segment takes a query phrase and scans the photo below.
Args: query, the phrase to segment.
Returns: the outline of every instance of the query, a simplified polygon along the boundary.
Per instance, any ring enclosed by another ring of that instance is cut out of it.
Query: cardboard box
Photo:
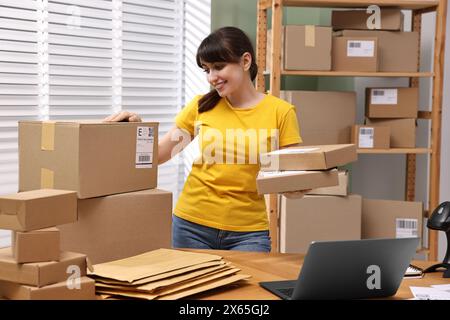
[[[61,234],[61,246],[62,250],[81,252],[87,255],[92,263],[96,264],[129,257],[135,255],[163,247],[170,248],[171,244],[172,198],[172,193],[162,190],[152,189],[141,191],[114,195],[78,201],[78,222],[69,225],[59,226]]]
[[[18,231],[31,231],[55,226],[59,224],[71,223],[77,221],[77,201],[76,192],[64,190],[42,189],[0,196],[0,229],[4,229]]]
[[[157,185],[158,124],[145,122],[140,123],[122,122],[118,123],[92,122],[55,122],[19,121],[19,191],[25,191],[47,187],[77,191],[79,198],[87,198],[132,191],[153,188]]]
[[[78,266],[80,271],[80,276],[86,275],[86,267],[87,269],[86,257],[84,254],[69,252],[61,252],[59,261],[33,263],[17,264],[12,255],[11,249],[10,247],[0,248],[0,280],[3,280],[17,283],[30,285],[40,287],[47,285],[64,281],[71,275],[67,273],[68,266]]]
[[[352,142],[359,148],[390,149],[390,127],[386,126],[378,126],[358,125],[354,125],[352,132]]]
[[[306,91],[281,91],[280,97],[295,106],[301,135],[303,141],[303,145],[317,145],[340,144],[350,143],[351,139],[351,128],[356,122],[356,92]]]
[[[281,202],[280,225],[280,251],[284,253],[306,253],[312,241],[361,240],[361,206],[362,198],[358,195],[350,195],[346,197],[326,196],[307,196],[301,199],[290,199],[283,196]]]
[[[416,119],[372,119],[366,118],[366,125],[373,126],[388,126],[390,129],[390,148],[415,148],[416,144]]]
[[[370,118],[417,118],[419,95],[418,88],[410,87],[412,88],[366,88],[366,116]]]
[[[81,277],[79,280],[79,287],[74,287],[73,289],[69,289],[67,281],[65,281],[39,288],[0,280],[0,294],[8,299],[17,300],[96,300],[95,291],[95,280],[85,277]],[[77,285],[74,280],[73,286]]]
[[[352,29],[365,30],[369,30],[367,24],[368,20],[374,13],[369,13],[365,10],[332,10],[331,23],[334,30]],[[380,13],[380,28],[376,30],[403,31],[404,16],[400,9],[394,8],[381,8]]]
[[[354,37],[375,37],[378,39],[379,57],[379,71],[384,72],[417,72],[419,60],[419,36],[418,32],[404,32],[382,31],[345,30],[341,32],[343,36]]]
[[[14,259],[18,263],[26,263],[52,261],[59,261],[60,253],[60,234],[58,229],[54,228],[49,228],[27,232],[13,232],[12,237],[12,250]]]
[[[366,72],[377,72],[378,70],[379,59],[378,54],[378,41],[376,37],[372,36],[333,36],[332,61],[332,70],[337,71]]]
[[[338,175],[339,184],[336,186],[317,188],[314,189],[307,193],[309,195],[328,195],[343,196],[347,196],[349,193],[349,175],[348,171],[340,171],[339,170]]]
[[[282,35],[281,48],[282,65],[285,70],[316,70],[327,71],[331,70],[331,55],[332,33],[331,27],[326,27],[311,25],[287,25],[282,27]],[[267,34],[266,66],[266,70],[270,70],[271,66],[271,29]]]
[[[260,154],[260,160],[261,166],[260,170],[265,171],[296,170],[323,170],[345,165],[349,163],[357,160],[356,146],[353,144],[343,144],[339,145],[324,145],[312,146],[292,147]]]
[[[336,169],[324,171],[285,171],[277,172],[279,171],[268,172],[260,171],[256,180],[258,194],[272,194],[293,191],[305,190],[314,188],[331,186],[335,186],[339,184],[338,173]]]
[[[362,239],[379,238],[393,238],[416,237],[422,238],[423,202],[394,201],[390,200],[381,200],[363,199],[362,206]]]

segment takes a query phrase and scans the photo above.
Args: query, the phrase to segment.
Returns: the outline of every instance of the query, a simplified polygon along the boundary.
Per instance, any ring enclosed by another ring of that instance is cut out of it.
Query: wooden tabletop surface
[[[260,287],[258,283],[262,281],[292,280],[297,278],[300,266],[303,262],[304,255],[300,254],[266,253],[216,250],[187,250],[195,252],[202,252],[219,255],[237,267],[241,269],[240,273],[251,275],[251,278],[243,284],[233,284],[223,288],[216,289],[190,297],[190,299],[227,300],[270,300],[279,299],[278,297]],[[450,284],[450,278],[446,279],[442,278],[442,272],[426,274],[422,279],[407,279],[403,281],[395,296],[388,299],[407,299],[414,298],[409,288],[411,286],[419,286],[426,287],[437,284]],[[413,261],[412,263],[419,267],[425,268],[434,264],[436,262],[422,261]]]

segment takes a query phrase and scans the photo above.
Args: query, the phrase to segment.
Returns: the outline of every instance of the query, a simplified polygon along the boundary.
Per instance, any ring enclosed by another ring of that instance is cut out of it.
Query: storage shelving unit
[[[425,216],[439,204],[440,163],[441,137],[441,122],[443,87],[445,36],[447,4],[447,0],[357,0],[353,1],[331,0],[259,0],[257,6],[257,63],[260,70],[256,80],[256,88],[262,92],[266,92],[265,83],[266,55],[268,10],[272,10],[272,28],[271,33],[272,39],[271,56],[272,64],[268,74],[270,78],[270,93],[276,96],[280,95],[281,75],[310,76],[363,77],[407,77],[411,87],[419,87],[419,77],[432,78],[432,100],[431,111],[419,111],[418,118],[430,121],[430,144],[428,148],[398,148],[386,150],[366,149],[358,149],[359,154],[406,154],[406,164],[405,201],[415,201],[415,188],[416,154],[429,154],[430,160],[428,177],[429,181],[428,198],[428,210],[425,210]],[[420,37],[422,14],[430,12],[436,12],[436,23],[434,47],[433,70],[428,72],[364,72],[320,71],[289,71],[281,69],[281,34],[283,7],[349,8],[365,8],[374,4],[383,7],[396,7],[412,11],[412,31],[418,31]],[[272,251],[278,251],[279,243],[278,233],[279,221],[277,195],[270,195],[269,215],[270,219],[270,230],[272,238]],[[438,251],[438,235],[436,231],[429,230],[428,237],[428,247],[420,252],[428,253],[428,260],[436,260]]]

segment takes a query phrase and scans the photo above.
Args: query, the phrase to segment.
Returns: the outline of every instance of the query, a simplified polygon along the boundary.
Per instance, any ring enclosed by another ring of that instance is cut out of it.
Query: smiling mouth
[[[215,89],[218,90],[222,89],[222,88],[227,82],[228,81],[223,81],[215,84]]]

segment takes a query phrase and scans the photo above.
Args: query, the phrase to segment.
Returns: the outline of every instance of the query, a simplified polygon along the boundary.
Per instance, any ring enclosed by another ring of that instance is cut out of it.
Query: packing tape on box
[[[313,25],[306,25],[305,28],[305,46],[308,47],[315,47],[315,26]]]
[[[41,138],[41,150],[52,151],[54,150],[55,126],[55,122],[47,121],[43,122],[42,121]]]
[[[53,189],[54,185],[54,171],[45,168],[41,168],[41,189]]]

